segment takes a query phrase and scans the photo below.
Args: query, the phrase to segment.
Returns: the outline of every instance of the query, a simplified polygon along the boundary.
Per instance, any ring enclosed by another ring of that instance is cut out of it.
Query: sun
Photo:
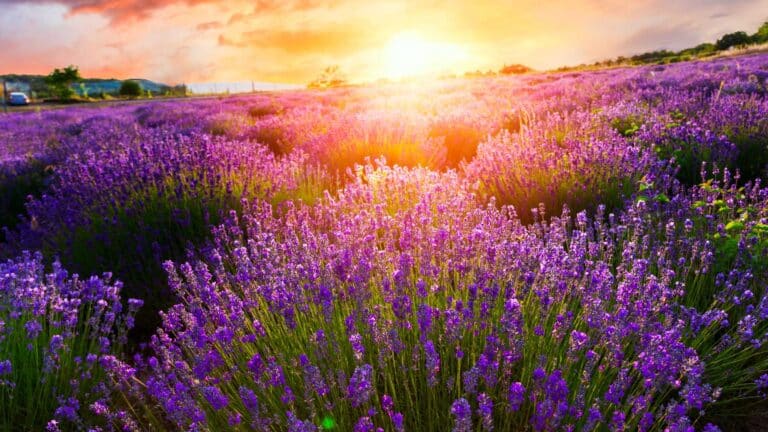
[[[464,52],[456,45],[427,40],[415,32],[403,32],[392,36],[386,47],[386,73],[389,78],[399,79],[401,78],[446,72],[455,67],[463,60]]]

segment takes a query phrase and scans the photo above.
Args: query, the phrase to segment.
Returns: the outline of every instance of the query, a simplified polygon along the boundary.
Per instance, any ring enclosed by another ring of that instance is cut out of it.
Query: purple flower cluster
[[[112,283],[110,275],[81,280],[77,275],[70,276],[56,261],[48,274],[41,254],[25,253],[18,258],[0,264],[0,370],[0,396],[5,414],[0,417],[0,427],[4,429],[41,429],[50,426],[70,428],[95,415],[115,424],[129,424],[131,419],[119,420],[119,413],[108,408],[110,391],[104,378],[102,363],[119,351],[127,341],[127,331],[131,328],[132,318],[143,302],[133,299],[129,300],[127,311],[123,307],[120,296],[120,282]]]
[[[132,359],[120,354],[140,300],[120,300],[120,286],[108,277],[71,278],[57,262],[47,274],[41,256],[27,254],[0,266],[0,402],[5,408],[41,389],[54,405],[27,428],[58,430],[95,421],[101,429],[171,428],[181,430],[495,430],[716,430],[699,418],[727,421],[730,407],[765,399],[768,388],[768,257],[768,189],[764,188],[768,101],[764,67],[766,54],[664,66],[439,82],[414,91],[391,85],[119,107],[108,115],[75,110],[43,114],[41,132],[28,120],[0,133],[1,142],[17,140],[0,166],[17,168],[27,152],[55,167],[44,192],[30,197],[21,223],[6,232],[9,249],[42,248],[81,268],[112,270],[138,287],[167,287],[167,292],[145,292],[162,309],[160,325]],[[30,364],[40,365],[34,382],[19,382]]]

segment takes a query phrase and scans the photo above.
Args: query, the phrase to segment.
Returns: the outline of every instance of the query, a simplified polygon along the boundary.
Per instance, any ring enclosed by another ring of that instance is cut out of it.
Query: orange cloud
[[[324,55],[339,55],[350,54],[366,48],[375,47],[386,42],[386,37],[372,32],[364,32],[362,28],[350,26],[339,25],[331,28],[296,30],[274,30],[270,31],[258,30],[241,33],[237,39],[223,35],[219,35],[219,44],[228,46],[257,48],[279,50],[292,55],[305,55],[309,54]]]
[[[118,77],[140,76],[172,83],[199,80],[262,80],[306,84],[328,65],[338,65],[351,80],[376,79],[386,72],[386,48],[391,38],[402,33],[415,33],[429,46],[446,45],[464,53],[455,71],[497,69],[506,63],[523,63],[538,69],[585,62],[661,48],[678,49],[719,38],[723,33],[738,30],[754,31],[766,17],[768,0],[710,0],[529,0],[476,0],[472,2],[453,0],[0,0],[5,7],[0,17],[0,28],[16,27],[19,31],[0,34],[2,72],[44,72],[69,64],[79,65],[86,75],[109,74]]]
[[[223,25],[222,23],[217,21],[209,21],[207,22],[201,23],[196,26],[196,29],[200,31],[205,31],[214,29],[218,29],[224,26]]]
[[[109,17],[113,23],[123,23],[127,21],[145,19],[149,17],[154,10],[160,9],[172,5],[180,4],[190,6],[206,3],[215,3],[220,0],[6,0],[6,3],[13,4],[59,4],[68,8],[71,14],[86,13],[100,14]]]

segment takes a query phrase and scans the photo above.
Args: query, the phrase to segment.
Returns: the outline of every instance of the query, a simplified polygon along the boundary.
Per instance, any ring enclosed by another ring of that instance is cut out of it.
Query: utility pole
[[[7,80],[3,79],[2,86],[2,95],[3,109],[6,114],[8,111],[7,100],[7,96],[6,81]]]

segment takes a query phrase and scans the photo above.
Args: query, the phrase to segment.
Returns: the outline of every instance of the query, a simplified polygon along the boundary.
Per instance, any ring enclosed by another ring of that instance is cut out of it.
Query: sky
[[[414,75],[444,74],[501,68],[504,64],[521,63],[542,70],[663,48],[680,49],[716,39],[724,33],[741,30],[753,33],[768,17],[768,0],[485,0],[463,1],[412,0],[367,1],[363,0],[0,0],[0,73],[49,73],[53,68],[76,64],[83,76],[107,78],[145,78],[170,84],[202,82],[248,81],[305,84],[318,76],[324,68],[335,65],[348,80],[357,82]]]

